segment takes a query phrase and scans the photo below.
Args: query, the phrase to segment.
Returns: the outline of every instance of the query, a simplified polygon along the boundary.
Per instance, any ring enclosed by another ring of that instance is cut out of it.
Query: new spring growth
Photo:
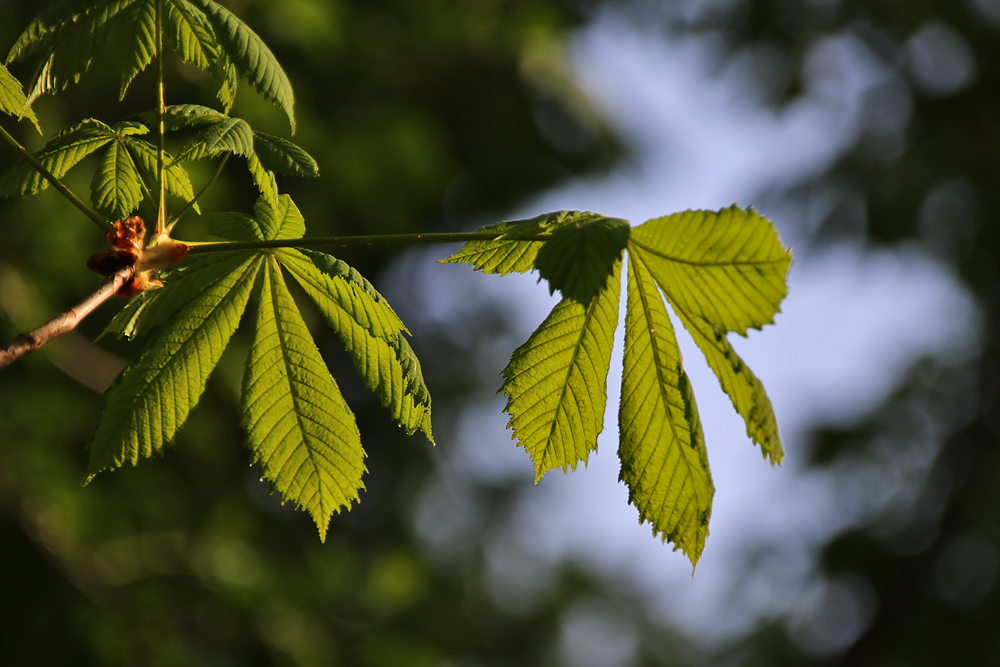
[[[161,234],[153,238],[149,246],[145,247],[145,224],[140,216],[132,216],[124,220],[115,221],[113,230],[109,231],[106,236],[110,252],[103,252],[92,255],[87,262],[88,268],[104,276],[110,276],[121,269],[130,265],[135,267],[135,276],[117,291],[116,295],[127,298],[146,290],[162,287],[164,283],[151,277],[152,272],[169,266],[183,259],[191,249],[186,244],[175,241],[166,234]]]

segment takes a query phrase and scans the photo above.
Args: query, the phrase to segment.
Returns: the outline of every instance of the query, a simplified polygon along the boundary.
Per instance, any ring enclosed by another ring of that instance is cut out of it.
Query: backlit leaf
[[[60,133],[51,139],[41,151],[35,155],[36,159],[57,178],[64,176],[69,170],[87,156],[113,140],[116,133],[107,125],[94,119],[88,119]],[[0,180],[0,196],[24,196],[36,193],[47,188],[50,183],[28,164],[19,164],[7,172]]]
[[[517,240],[519,237],[543,233],[551,233],[563,226],[574,223],[584,223],[605,217],[594,213],[575,211],[559,211],[528,219],[501,223],[497,225],[483,227],[478,231],[495,233],[497,237],[488,241],[469,241],[460,250],[449,257],[439,260],[442,263],[464,263],[472,265],[474,269],[489,274],[525,273],[535,268],[535,258],[542,246],[542,242]]]
[[[620,263],[629,235],[629,226],[626,221],[603,217],[582,222],[578,221],[562,225],[552,233],[552,237],[541,246],[535,259],[535,265],[541,277],[549,283],[551,294],[558,290],[564,295],[586,305],[604,287],[616,264]]]
[[[248,157],[253,151],[253,137],[251,128],[244,120],[237,118],[224,117],[200,131],[183,144],[173,162],[193,161],[216,156],[226,152]]]
[[[307,152],[297,145],[283,138],[254,130],[254,149],[264,168],[277,174],[310,177],[319,177],[319,170],[317,163]]]
[[[29,104],[42,95],[64,89],[68,84],[77,82],[82,74],[88,69],[94,57],[113,33],[123,33],[123,15],[133,4],[143,0],[100,0],[92,3],[69,3],[69,11],[53,13],[44,23],[30,25],[12,50],[8,61],[37,55],[42,57],[28,90],[27,97]]]
[[[169,131],[197,126],[213,124],[228,117],[224,114],[211,108],[195,104],[184,104],[180,105],[169,105],[165,108],[164,119],[165,129]],[[157,112],[154,108],[138,115],[147,125],[154,126],[157,121]]]
[[[186,202],[193,200],[195,195],[190,178],[182,165],[172,161],[170,155],[165,153],[165,163],[166,189],[168,193]],[[156,179],[157,147],[143,140],[126,137],[124,141],[147,183],[155,183]],[[201,210],[196,202],[193,208],[196,213]]]
[[[745,420],[748,434],[772,463],[781,463],[783,450],[772,407],[762,385],[733,350],[725,336],[729,330],[745,334],[748,328],[772,322],[786,291],[785,279],[791,260],[790,254],[781,246],[773,225],[754,211],[731,207],[720,212],[690,211],[649,221],[633,229],[631,237],[634,251],[641,254],[642,260],[700,348],[738,412]]]
[[[355,270],[343,262],[323,253],[307,250],[280,250],[278,256],[283,265],[316,304],[324,318],[341,340],[369,390],[377,394],[396,422],[410,434],[419,428],[433,442],[431,422],[431,399],[423,379],[419,362],[403,335],[405,328],[384,298]]]
[[[136,209],[143,196],[143,187],[135,164],[121,141],[117,139],[110,143],[95,173],[91,183],[92,199],[93,205],[98,211],[107,215],[112,219],[123,219]]]
[[[241,242],[262,240],[262,233],[258,224],[249,216],[236,212],[208,212],[203,217],[209,222],[209,232],[212,236],[231,241]]]
[[[273,208],[279,206],[278,201],[278,192],[276,180],[274,174],[265,168],[258,158],[255,152],[247,156],[247,165],[253,181],[255,185],[265,201]]]
[[[294,239],[301,238],[306,231],[303,217],[289,195],[283,194],[277,199],[277,207],[273,207],[265,198],[258,199],[254,207],[255,219],[259,225],[263,236],[263,240],[284,239]]]
[[[0,112],[19,117],[23,115],[31,121],[37,131],[41,133],[40,126],[33,110],[28,105],[21,84],[4,66],[0,63]]]
[[[695,565],[705,544],[714,491],[700,420],[690,384],[682,366],[680,352],[665,306],[641,257],[630,253],[628,262],[627,305],[621,398],[619,413],[621,479],[629,488],[629,500],[639,511],[640,521],[650,521],[655,532],[681,549]]]
[[[671,284],[671,302],[691,315],[700,315],[713,324],[742,335],[750,328],[757,328],[772,322],[787,291],[785,279],[792,257],[781,245],[773,225],[753,209],[743,210],[734,206],[720,211],[689,211],[651,220],[635,228],[631,236],[636,246],[644,251],[650,268],[659,284]]]
[[[227,278],[234,268],[246,258],[245,253],[216,253],[192,262],[188,265],[171,269],[158,276],[165,284],[158,289],[144,291],[130,298],[123,309],[117,314],[98,338],[110,335],[132,339],[138,336],[147,335],[167,322],[175,314],[206,289]]]
[[[123,99],[132,80],[151,63],[156,54],[156,7],[155,0],[136,0],[122,14],[118,21],[121,31],[112,42],[114,55],[113,59],[119,72],[121,82],[119,94],[119,99]]]
[[[277,60],[264,42],[244,23],[231,12],[212,0],[193,0],[202,10],[215,31],[220,48],[225,52],[231,62],[246,79],[262,94],[277,105],[287,115],[293,134],[295,130],[294,112],[294,96],[291,84]]]
[[[319,353],[288,291],[276,262],[271,257],[265,261],[265,273],[260,292],[254,337],[243,382],[242,417],[254,463],[260,465],[263,474],[281,494],[283,499],[292,501],[311,515],[324,541],[331,515],[356,501],[363,486],[364,454],[355,420]]]
[[[209,69],[217,62],[218,54],[213,31],[205,16],[186,0],[164,0],[165,28],[165,44],[171,48],[185,61],[205,70]]]
[[[261,261],[255,254],[232,259],[234,265],[224,278],[203,289],[160,332],[134,362],[126,368],[106,394],[106,404],[95,436],[90,448],[90,478],[101,471],[137,462],[163,450],[172,440],[203,393],[209,375],[219,360],[243,313]]]
[[[606,385],[614,334],[618,320],[621,261],[614,265],[612,274],[601,291],[586,304],[565,296],[523,345],[516,349],[504,372],[503,392],[509,397],[506,407],[515,436],[530,455],[535,466],[536,482],[551,468],[575,468],[579,461],[586,462],[590,451],[596,450],[598,434],[602,431],[606,397]]]

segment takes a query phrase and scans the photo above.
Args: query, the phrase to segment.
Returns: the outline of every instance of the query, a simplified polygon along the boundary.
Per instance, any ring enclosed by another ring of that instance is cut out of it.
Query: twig
[[[87,205],[60,180],[47,169],[9,134],[4,128],[0,127],[0,138],[19,154],[22,158],[44,178],[62,195],[87,217],[105,231],[112,229],[112,224]]]
[[[229,251],[277,248],[318,247],[389,244],[446,243],[478,241],[493,241],[501,239],[513,241],[530,241],[539,242],[548,240],[553,234],[549,232],[530,233],[513,235],[498,234],[494,231],[486,232],[450,232],[403,234],[361,235],[330,237],[318,237],[291,239],[280,239],[264,241],[230,242],[196,242],[184,241],[190,248],[189,255]]]
[[[126,266],[110,276],[101,287],[71,309],[59,315],[44,325],[34,330],[17,336],[12,343],[0,351],[0,369],[8,366],[21,357],[38,349],[51,340],[72,330],[90,313],[115,293],[134,276],[135,266]]]

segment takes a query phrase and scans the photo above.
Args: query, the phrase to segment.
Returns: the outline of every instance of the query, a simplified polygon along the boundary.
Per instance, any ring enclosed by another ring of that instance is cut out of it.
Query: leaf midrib
[[[638,247],[647,252],[668,261],[695,267],[705,267],[709,268],[716,267],[739,266],[758,266],[775,265],[787,261],[785,258],[769,259],[765,260],[723,261],[714,262],[700,261],[702,262],[680,258],[655,249],[639,241],[630,239],[629,243],[633,243]]]
[[[283,377],[293,404],[295,419],[302,436],[305,447],[316,478],[317,489],[314,495],[319,495],[320,501],[320,512],[328,514],[324,499],[322,475],[314,455],[313,447],[305,441],[311,440],[306,430],[302,415],[299,409],[299,396],[295,390],[288,371],[292,366],[290,358],[285,342],[284,331],[280,325],[282,321],[276,296],[276,283],[281,279],[280,269],[277,263],[277,258],[272,256],[268,265],[269,279],[272,283],[271,307],[275,322],[275,328],[278,334],[279,347],[281,352],[285,370]]]

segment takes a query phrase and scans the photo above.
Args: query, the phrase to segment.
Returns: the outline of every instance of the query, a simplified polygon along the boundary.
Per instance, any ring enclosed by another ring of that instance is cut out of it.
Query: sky
[[[789,294],[775,323],[744,339],[731,334],[733,345],[764,384],[773,402],[787,453],[784,465],[773,469],[746,435],[744,426],[690,339],[680,334],[681,351],[700,409],[716,492],[708,542],[693,577],[690,562],[640,525],[618,476],[616,419],[623,336],[619,328],[608,384],[608,410],[596,457],[570,474],[551,472],[522,496],[511,521],[488,548],[495,598],[514,609],[530,606],[556,561],[571,560],[642,596],[652,613],[708,641],[735,635],[767,615],[793,609],[817,621],[802,630],[802,641],[821,652],[845,646],[863,629],[871,610],[871,596],[862,581],[819,582],[811,556],[826,537],[872,512],[907,479],[901,474],[878,498],[849,498],[830,475],[803,469],[808,430],[819,424],[849,424],[883,399],[918,356],[976,346],[976,311],[955,278],[917,248],[867,250],[853,239],[810,249],[804,242],[827,203],[782,201],[764,195],[828,167],[857,135],[865,92],[895,74],[881,68],[857,41],[834,37],[817,47],[806,63],[806,94],[779,112],[763,106],[745,82],[744,59],[727,64],[712,38],[671,35],[631,24],[609,13],[574,37],[570,52],[576,82],[634,151],[624,164],[608,175],[571,182],[510,213],[509,220],[560,209],[590,210],[639,222],[685,209],[754,205],[771,217],[795,259],[789,277]],[[436,265],[425,256],[444,253],[420,250],[419,294],[435,294],[434,300],[411,307],[426,323],[462,317],[463,304],[487,296],[506,304],[515,315],[514,332],[487,355],[485,375],[498,374],[511,350],[526,339],[556,301],[534,276],[481,276],[460,265]],[[442,456],[443,478],[532,479],[529,456],[509,439],[502,398],[489,393],[474,401],[463,415],[455,444]],[[567,632],[601,639],[594,646],[621,644],[617,663],[602,655],[603,664],[628,664],[629,632],[585,610]],[[451,530],[462,531],[455,504],[429,498],[416,518],[432,541]],[[916,448],[908,465],[922,475],[935,450]],[[584,650],[571,664],[588,664]]]

